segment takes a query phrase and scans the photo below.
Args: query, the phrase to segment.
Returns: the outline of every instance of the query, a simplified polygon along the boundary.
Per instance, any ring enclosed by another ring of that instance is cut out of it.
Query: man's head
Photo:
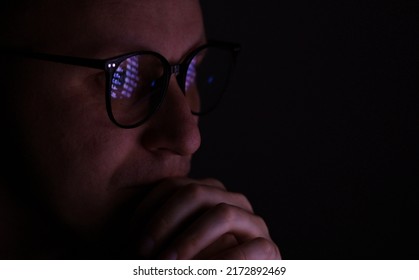
[[[171,76],[166,96],[158,111],[144,124],[134,129],[121,129],[108,119],[105,102],[105,74],[101,70],[27,58],[8,57],[7,62],[14,64],[5,71],[9,76],[4,94],[10,101],[10,112],[5,117],[19,136],[25,160],[36,176],[28,178],[27,182],[39,192],[48,209],[52,209],[65,224],[80,232],[90,232],[100,228],[113,218],[113,213],[132,198],[140,194],[149,186],[166,177],[185,176],[189,171],[191,157],[201,144],[197,116],[193,115],[175,78]],[[52,54],[102,59],[139,50],[152,50],[162,55],[172,64],[178,63],[190,52],[205,42],[204,28],[198,0],[181,1],[127,0],[121,1],[28,1],[27,6],[20,4],[14,10],[13,16],[7,16],[7,27],[2,31],[5,46]]]

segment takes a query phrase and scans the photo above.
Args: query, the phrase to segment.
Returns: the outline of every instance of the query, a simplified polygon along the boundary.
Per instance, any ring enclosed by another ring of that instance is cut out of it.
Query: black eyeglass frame
[[[233,63],[232,68],[236,64],[237,56],[241,49],[240,44],[232,42],[210,40],[205,44],[200,46],[191,52],[178,64],[170,64],[164,56],[154,51],[137,51],[124,54],[105,59],[97,59],[59,55],[27,51],[23,50],[2,48],[0,51],[7,54],[53,62],[104,70],[106,77],[106,108],[109,119],[118,127],[127,129],[131,128],[135,128],[146,122],[160,107],[166,95],[171,75],[176,74],[176,79],[183,93],[185,94],[185,81],[189,65],[196,54],[206,48],[213,47],[230,51],[232,55]],[[158,102],[143,119],[130,125],[124,125],[119,123],[115,118],[112,111],[111,98],[111,90],[112,78],[119,65],[128,58],[137,55],[152,55],[156,57],[161,61],[164,68],[162,92]],[[195,115],[202,115],[210,111],[203,113],[190,112]],[[221,94],[219,99],[213,107],[218,104],[223,94]],[[227,79],[226,84],[229,84]]]

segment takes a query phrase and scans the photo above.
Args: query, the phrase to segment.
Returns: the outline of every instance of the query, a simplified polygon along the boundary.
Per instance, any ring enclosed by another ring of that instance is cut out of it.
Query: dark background
[[[419,93],[418,89],[419,11],[417,1],[333,1],[203,0],[202,4],[207,25],[208,37],[238,42],[243,44],[237,68],[225,99],[215,112],[201,120],[203,143],[194,160],[193,176],[217,176],[231,190],[245,193],[253,204],[256,212],[264,218],[285,259],[419,259],[418,225],[419,221],[419,148]]]

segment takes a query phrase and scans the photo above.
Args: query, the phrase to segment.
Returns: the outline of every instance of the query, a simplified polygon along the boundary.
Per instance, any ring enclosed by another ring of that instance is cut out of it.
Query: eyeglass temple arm
[[[92,59],[76,57],[64,56],[56,55],[41,53],[36,53],[26,51],[11,49],[0,49],[1,52],[10,55],[18,56],[36,59],[55,62],[60,63],[86,67],[100,69],[104,69],[106,64],[106,60],[96,59]]]

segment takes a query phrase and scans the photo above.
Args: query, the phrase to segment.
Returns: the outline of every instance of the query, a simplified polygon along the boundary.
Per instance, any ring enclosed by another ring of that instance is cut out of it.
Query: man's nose
[[[180,88],[175,75],[171,75],[169,84],[165,98],[159,109],[148,122],[144,124],[144,132],[141,140],[144,147],[153,152],[170,152],[174,154],[185,156],[189,156],[195,153],[201,145],[201,138],[198,123],[198,117],[191,113],[191,109],[184,94]]]

